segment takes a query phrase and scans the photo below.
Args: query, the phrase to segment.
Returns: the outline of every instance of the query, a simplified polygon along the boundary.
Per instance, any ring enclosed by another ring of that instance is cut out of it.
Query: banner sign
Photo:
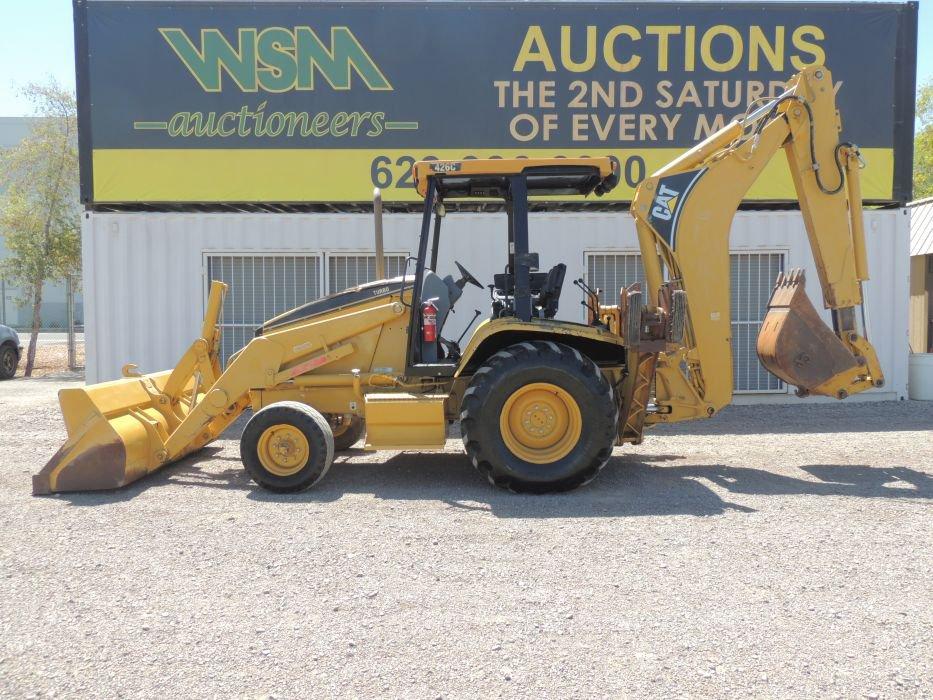
[[[825,64],[833,73],[842,120],[842,139],[859,144],[865,157],[863,197],[879,202],[902,201],[910,197],[917,3],[802,3],[346,2],[191,2],[75,0],[80,138],[82,155],[82,196],[87,203],[286,202],[357,202],[370,200],[374,185],[383,188],[385,201],[417,201],[410,165],[423,158],[615,155],[622,165],[623,180],[608,198],[629,201],[638,181],[744,111],[748,102],[779,93],[785,80],[805,65]],[[775,158],[749,195],[755,201],[796,199],[785,161]]]

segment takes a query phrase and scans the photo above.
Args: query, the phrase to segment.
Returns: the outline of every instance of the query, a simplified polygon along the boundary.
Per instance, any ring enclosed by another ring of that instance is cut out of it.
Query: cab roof
[[[427,193],[429,178],[434,178],[441,198],[505,198],[509,190],[509,177],[524,173],[529,196],[582,195],[596,194],[600,196],[613,189],[619,180],[619,166],[617,160],[608,156],[591,158],[522,158],[447,160],[418,161],[413,166],[413,174],[418,193],[424,198]]]

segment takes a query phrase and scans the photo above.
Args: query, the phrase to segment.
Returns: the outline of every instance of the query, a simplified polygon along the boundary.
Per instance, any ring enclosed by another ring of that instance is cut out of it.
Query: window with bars
[[[246,345],[253,336],[255,329],[268,319],[321,296],[321,282],[322,264],[320,255],[226,255],[206,255],[207,285],[212,280],[224,281],[229,287],[223,306],[220,325],[222,331],[221,360],[223,367],[231,355]]]
[[[733,370],[734,390],[739,393],[785,392],[784,383],[763,369],[757,357],[756,346],[757,336],[763,320],[771,290],[778,273],[784,269],[784,253],[737,253],[730,255],[730,296],[733,342]],[[600,289],[600,301],[604,304],[617,304],[619,290],[636,282],[646,285],[639,253],[594,254],[587,254],[587,283]]]
[[[766,371],[758,359],[756,349],[757,337],[763,321],[772,289],[778,274],[784,269],[784,255],[780,253],[738,253],[730,255],[731,304],[733,364],[733,379],[735,391],[745,393],[777,392],[785,390],[783,382]]]
[[[591,287],[600,289],[600,303],[604,305],[618,305],[620,290],[636,282],[642,284],[642,289],[646,289],[646,282],[640,254],[634,253],[623,253],[619,254],[591,254],[587,256],[587,282]]]
[[[328,258],[328,295],[375,280],[375,264],[376,258],[374,254],[330,254]],[[407,255],[393,255],[385,255],[385,271],[387,279],[403,275]]]

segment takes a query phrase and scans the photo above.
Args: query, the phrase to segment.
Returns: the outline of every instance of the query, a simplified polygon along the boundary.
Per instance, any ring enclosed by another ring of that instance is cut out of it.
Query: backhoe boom
[[[744,196],[777,152],[785,151],[818,273],[825,307],[833,311],[834,329],[829,331],[805,297],[803,273],[784,274],[777,282],[759,338],[758,353],[767,370],[798,388],[798,394],[814,393],[840,398],[883,384],[883,373],[861,322],[862,282],[868,278],[859,183],[860,156],[856,145],[838,142],[840,127],[829,70],[813,66],[792,77],[785,92],[760,105],[752,104],[744,119],[733,121],[641,183],[632,205],[649,291],[646,303],[650,311],[666,278],[668,284],[687,293],[689,323],[682,346],[660,353],[656,380],[657,410],[648,421],[675,421],[713,414],[731,401],[733,394],[729,270],[729,238],[733,217]]]

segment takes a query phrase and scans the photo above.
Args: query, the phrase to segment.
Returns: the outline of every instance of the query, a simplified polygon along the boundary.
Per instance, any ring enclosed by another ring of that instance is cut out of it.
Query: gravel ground
[[[255,489],[239,467],[236,432],[191,458],[119,492],[33,499],[28,481],[64,438],[54,393],[64,382],[38,379],[0,383],[0,630],[0,691],[4,696],[257,697],[353,696],[426,697],[756,696],[929,697],[933,694],[933,439],[933,404],[916,402],[731,408],[712,421],[656,430],[639,448],[620,448],[599,479],[575,493],[546,497],[518,496],[494,490],[475,474],[454,440],[443,454],[362,453],[341,457],[318,489],[280,497]]]

